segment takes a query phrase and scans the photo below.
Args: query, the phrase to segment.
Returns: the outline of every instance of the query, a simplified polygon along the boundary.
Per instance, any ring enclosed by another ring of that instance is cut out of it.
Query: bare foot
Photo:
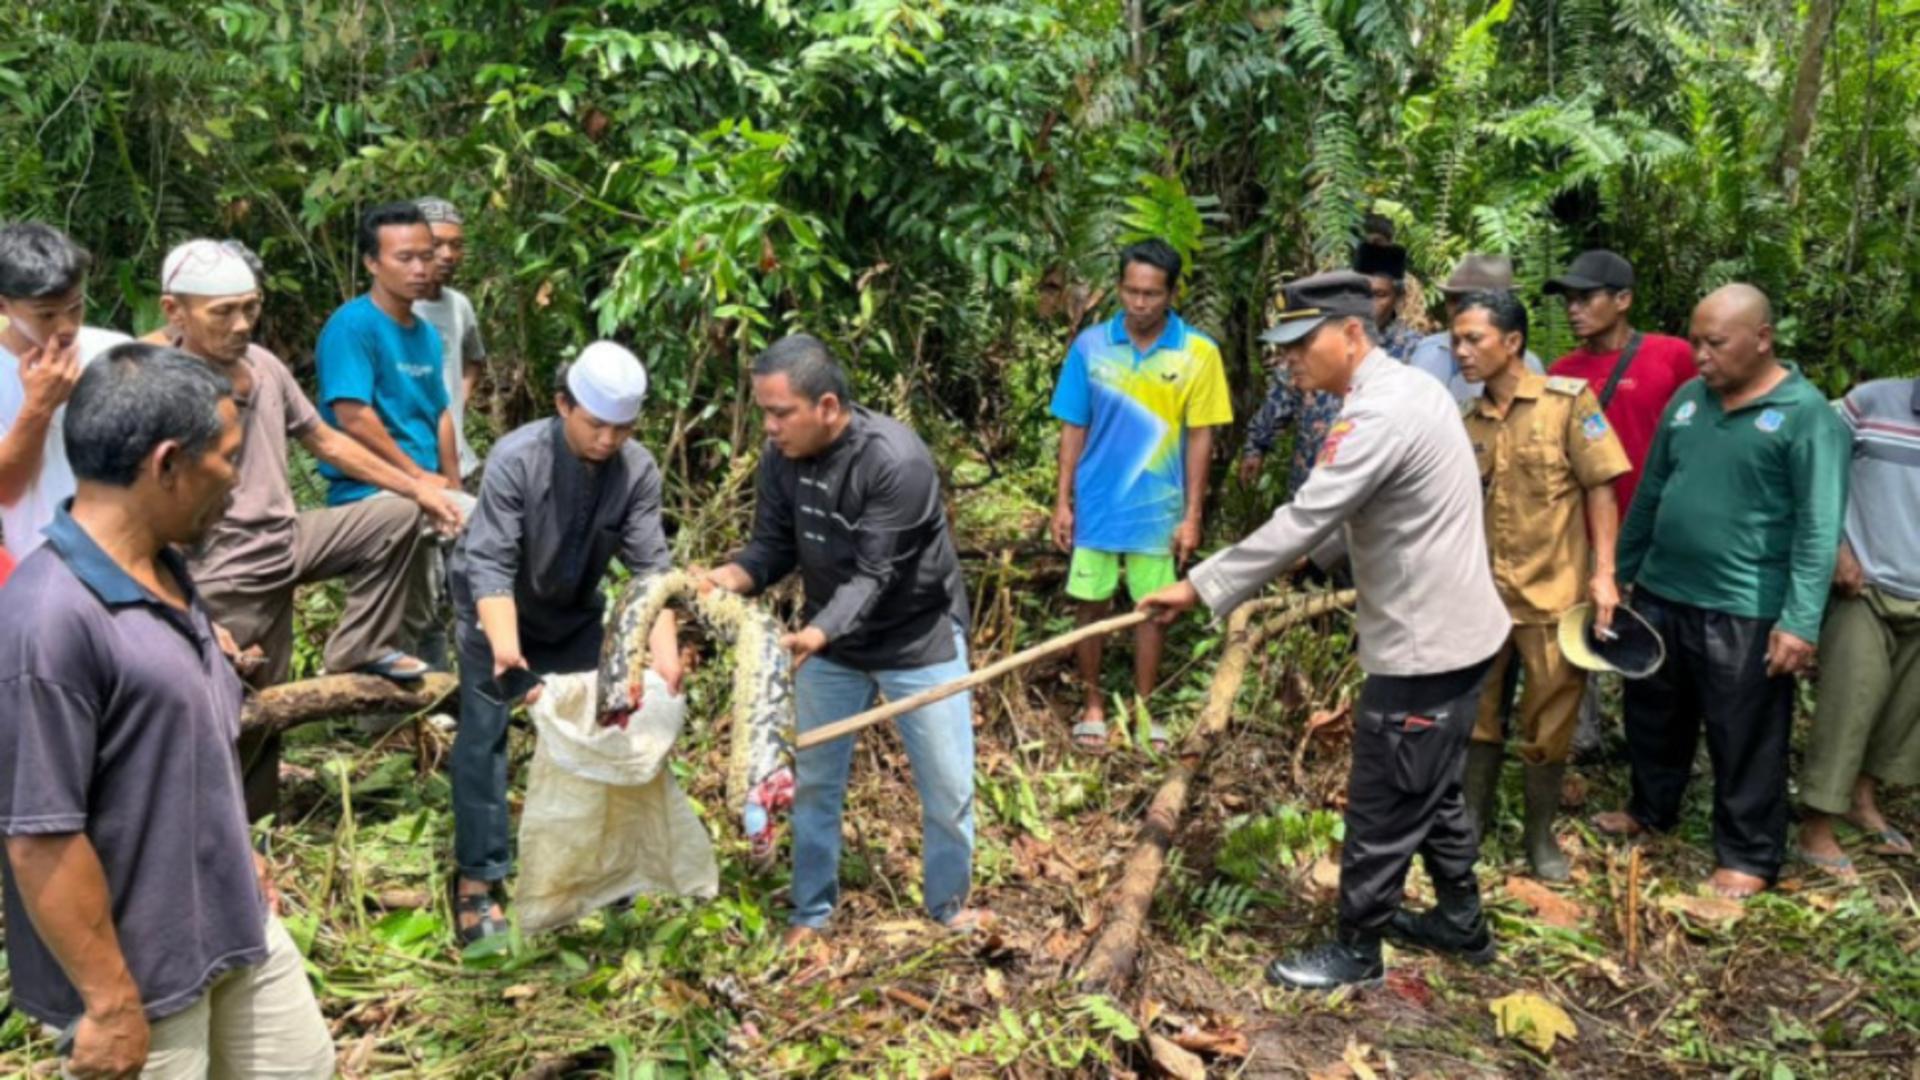
[[[1646,826],[1625,811],[1607,811],[1594,816],[1591,820],[1594,827],[1604,834],[1611,836],[1629,838],[1641,836],[1649,831]]]
[[[1764,878],[1726,868],[1719,868],[1705,881],[1705,886],[1713,894],[1724,899],[1745,900],[1766,890],[1768,885]]]
[[[944,923],[945,928],[958,934],[971,934],[989,932],[997,927],[998,919],[990,910],[983,908],[970,908],[962,910]]]

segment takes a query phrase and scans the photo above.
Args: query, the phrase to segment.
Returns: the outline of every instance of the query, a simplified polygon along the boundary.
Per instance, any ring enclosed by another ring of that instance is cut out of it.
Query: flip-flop
[[[417,682],[432,670],[425,662],[398,650],[394,650],[373,661],[356,668],[357,673],[374,675],[400,682]]]
[[[1155,753],[1165,754],[1170,746],[1170,734],[1164,725],[1157,723],[1150,724],[1149,743]]]
[[[1824,871],[1837,878],[1844,880],[1854,880],[1857,876],[1857,872],[1851,859],[1843,853],[1837,856],[1829,856],[1821,855],[1796,847],[1793,854],[1797,860]]]
[[[1108,725],[1102,720],[1083,720],[1072,725],[1070,733],[1074,748],[1084,753],[1095,756],[1106,755],[1110,750]]]
[[[1880,829],[1871,828],[1854,821],[1850,818],[1842,818],[1846,822],[1870,841],[1869,852],[1877,856],[1886,857],[1903,857],[1915,855],[1915,849],[1911,840],[1890,824]]]

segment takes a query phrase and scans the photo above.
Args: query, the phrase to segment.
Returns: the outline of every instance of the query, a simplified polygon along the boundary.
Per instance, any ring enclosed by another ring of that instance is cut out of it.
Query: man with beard
[[[1476,460],[1455,402],[1439,382],[1388,357],[1378,346],[1367,278],[1335,271],[1289,284],[1278,323],[1262,339],[1277,346],[1297,387],[1340,395],[1345,401],[1304,487],[1253,535],[1205,560],[1185,580],[1144,598],[1138,606],[1165,621],[1204,602],[1215,615],[1226,614],[1309,556],[1325,570],[1348,554],[1359,597],[1356,621],[1359,665],[1368,674],[1354,712],[1354,741],[1341,869],[1338,939],[1277,960],[1266,969],[1269,981],[1296,989],[1327,989],[1381,980],[1383,935],[1483,962],[1494,954],[1474,873],[1476,845],[1461,793],[1462,766],[1486,673],[1512,627],[1491,575]],[[1419,916],[1400,909],[1406,875],[1417,852],[1434,882],[1438,904]]]
[[[0,830],[5,839],[8,966],[13,1006],[57,1032],[68,1049],[61,1074],[75,1077],[208,1076],[328,1077],[334,1070],[333,1046],[294,942],[280,921],[267,866],[251,849],[233,746],[240,727],[242,685],[224,654],[178,549],[194,546],[219,522],[244,438],[226,380],[201,362],[164,347],[125,343],[102,356],[81,376],[68,405],[65,434],[78,492],[47,528],[47,542],[22,564],[6,589],[7,615],[0,623]]]
[[[328,671],[405,670],[418,664],[401,647],[408,572],[419,550],[423,513],[438,527],[451,533],[461,521],[442,484],[412,478],[324,422],[281,359],[250,340],[260,317],[262,294],[252,270],[236,250],[203,238],[177,246],[164,260],[160,282],[167,342],[208,365],[231,383],[244,436],[230,505],[204,539],[190,551],[190,567],[208,610],[241,649],[260,648],[265,663],[254,679],[261,687],[286,681],[292,667],[294,594],[300,584],[345,578],[345,606],[324,649]],[[351,477],[403,496],[298,512],[288,476],[288,439],[299,440],[317,459]],[[278,771],[278,736],[241,740],[252,816],[272,812]]]

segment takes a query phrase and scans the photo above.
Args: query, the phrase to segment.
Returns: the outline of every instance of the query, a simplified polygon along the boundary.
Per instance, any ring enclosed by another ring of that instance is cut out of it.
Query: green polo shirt
[[[1849,433],[1823,395],[1789,362],[1787,377],[1767,395],[1728,413],[1717,395],[1696,378],[1677,391],[1662,416],[1618,547],[1618,578],[1680,603],[1753,619],[1778,619],[1778,627],[1808,642],[1817,641],[1843,521],[1850,452]]]

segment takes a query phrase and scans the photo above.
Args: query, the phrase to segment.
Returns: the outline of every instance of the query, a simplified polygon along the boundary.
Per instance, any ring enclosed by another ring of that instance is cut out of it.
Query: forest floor
[[[1861,858],[1862,880],[1848,886],[1795,868],[1777,891],[1742,906],[1703,899],[1694,887],[1710,869],[1704,773],[1677,834],[1642,844],[1636,884],[1627,847],[1597,839],[1584,818],[1621,798],[1624,766],[1581,770],[1560,829],[1578,867],[1573,884],[1548,890],[1517,875],[1518,769],[1508,772],[1502,841],[1481,866],[1501,956],[1483,969],[1390,949],[1387,986],[1329,998],[1274,991],[1260,977],[1268,958],[1330,932],[1348,737],[1341,706],[1354,681],[1344,631],[1300,628],[1260,652],[1160,883],[1138,977],[1117,999],[1081,992],[1070,978],[1167,761],[1129,739],[1104,758],[1074,753],[1064,732],[1080,693],[1062,663],[1029,670],[976,695],[978,901],[1001,917],[990,936],[954,938],[918,916],[918,813],[902,745],[889,730],[863,736],[845,820],[844,893],[827,954],[783,954],[786,866],[756,877],[722,793],[726,734],[703,719],[724,712],[722,664],[695,673],[688,747],[673,768],[713,827],[723,872],[718,900],[647,899],[546,936],[510,935],[462,954],[452,942],[443,891],[450,840],[444,734],[421,722],[372,741],[349,723],[310,726],[292,734],[281,819],[267,830],[295,936],[305,950],[347,1076],[897,1076],[1202,1075],[1343,1078],[1508,1075],[1920,1076],[1920,863]],[[976,617],[976,663],[1067,627],[1045,589],[1021,587],[1010,565]],[[1180,732],[1205,696],[1219,639],[1196,620],[1176,632],[1159,710]],[[47,1074],[48,1042],[16,1013],[0,1022],[0,1075]],[[1499,1033],[1491,1003],[1514,994],[1543,1027],[1566,1023],[1545,1051]],[[1920,823],[1920,802],[1909,793],[1888,809],[1908,826]],[[524,778],[532,735],[515,727],[516,777]],[[1113,649],[1107,665],[1119,685],[1125,649]],[[1416,870],[1412,902],[1431,896]]]

